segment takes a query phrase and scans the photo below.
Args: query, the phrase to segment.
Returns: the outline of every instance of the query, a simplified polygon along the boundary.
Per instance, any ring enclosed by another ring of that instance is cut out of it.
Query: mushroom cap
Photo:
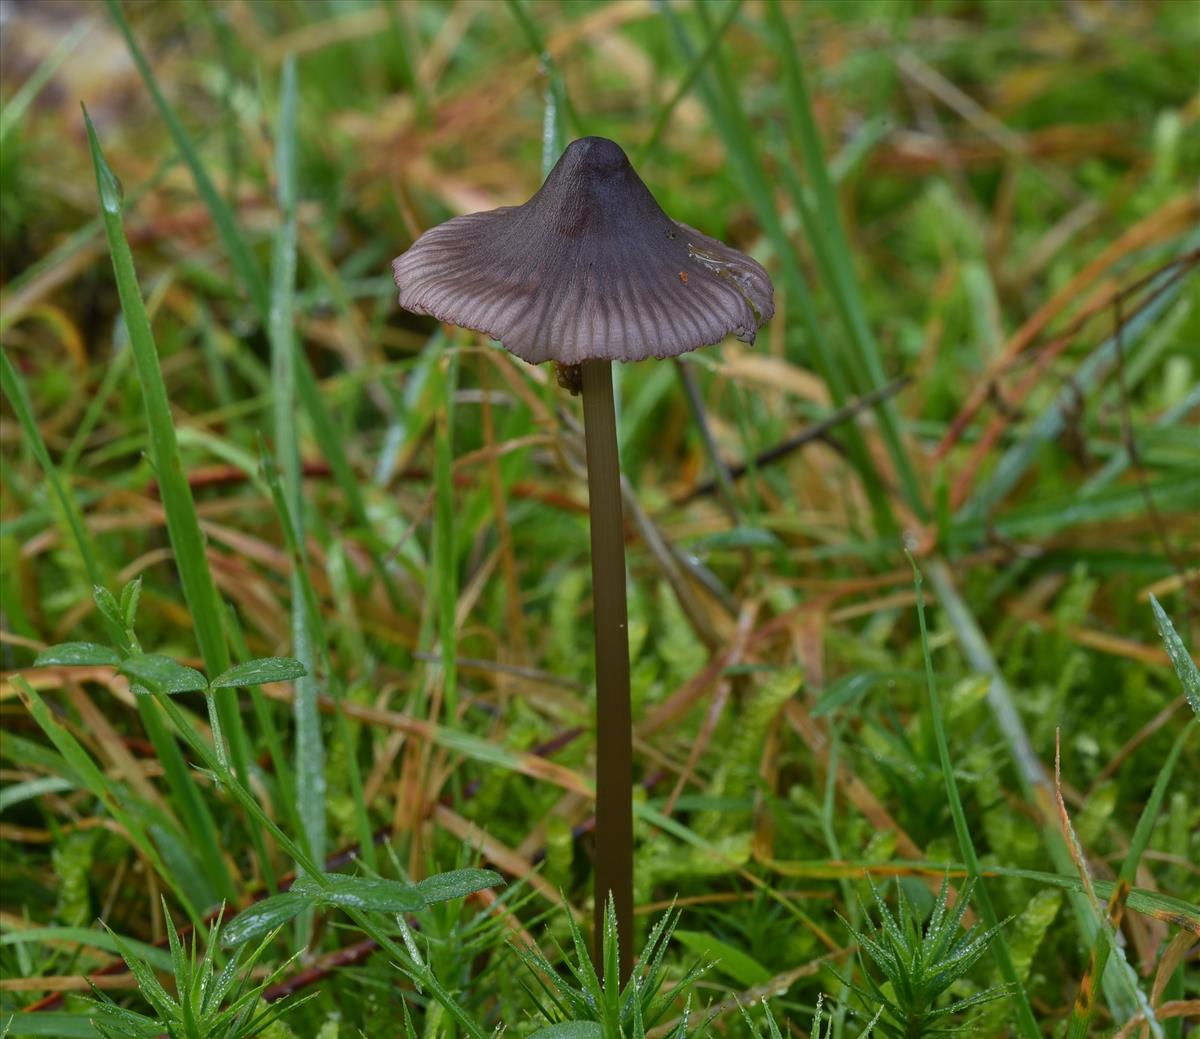
[[[767,271],[754,259],[666,215],[616,142],[601,137],[584,137],[569,144],[541,188],[526,204],[456,217],[425,232],[392,265],[402,307],[452,324],[483,332],[526,361],[577,364],[587,359],[628,360],[674,356],[723,339],[728,333],[752,344],[758,327],[774,314],[773,291]]]

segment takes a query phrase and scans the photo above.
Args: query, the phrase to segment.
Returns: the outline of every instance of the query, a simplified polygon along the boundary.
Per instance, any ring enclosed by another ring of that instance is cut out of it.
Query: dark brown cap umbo
[[[526,204],[457,217],[426,231],[392,266],[401,304],[406,309],[488,334],[525,361],[576,364],[588,359],[630,360],[677,355],[732,335],[752,343],[758,327],[774,315],[773,290],[767,271],[754,259],[666,215],[618,145],[602,137],[584,137],[569,145],[539,191]]]

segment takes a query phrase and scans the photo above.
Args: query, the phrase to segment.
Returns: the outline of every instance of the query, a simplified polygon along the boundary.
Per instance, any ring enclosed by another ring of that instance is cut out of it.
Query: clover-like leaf
[[[120,664],[120,671],[143,685],[167,694],[173,694],[205,690],[208,684],[203,674],[196,670],[181,664],[161,654],[138,654],[125,659]]]
[[[212,680],[209,687],[214,689],[255,686],[267,683],[290,681],[303,677],[308,673],[304,665],[298,660],[288,657],[268,657],[250,660],[229,669]]]
[[[388,913],[411,912],[425,908],[426,902],[414,886],[382,878],[354,876],[334,873],[326,875],[320,884],[310,877],[301,877],[293,887],[293,891],[302,891],[306,896],[315,898],[323,905]]]
[[[293,890],[266,898],[242,911],[224,926],[221,933],[221,943],[227,947],[233,947],[265,934],[288,922],[307,908],[316,906],[320,901],[307,892],[299,891]]]
[[[142,578],[139,576],[125,585],[122,590],[120,600],[120,612],[126,629],[132,630],[135,625],[142,585]]]
[[[501,883],[503,878],[490,870],[465,869],[436,875],[414,885],[384,878],[355,876],[335,873],[325,874],[320,880],[305,875],[299,876],[288,892],[270,897],[241,912],[225,928],[221,939],[226,946],[234,946],[268,932],[308,908],[334,907],[384,913],[409,913]]]
[[[121,631],[125,631],[124,615],[116,598],[110,590],[97,584],[93,589],[93,599],[100,613],[117,629]]]
[[[467,868],[441,873],[427,878],[413,885],[427,906],[463,897],[484,889],[504,884],[503,878],[494,871],[476,868]]]
[[[120,664],[120,656],[115,650],[103,645],[85,642],[68,642],[51,646],[39,653],[34,662],[36,666],[116,666]]]

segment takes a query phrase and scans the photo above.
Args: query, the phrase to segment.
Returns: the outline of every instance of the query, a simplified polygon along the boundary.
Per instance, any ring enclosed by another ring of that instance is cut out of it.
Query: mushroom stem
[[[597,698],[597,801],[595,843],[595,966],[602,972],[603,912],[610,892],[614,902],[619,943],[619,984],[623,987],[632,972],[633,906],[632,730],[623,518],[611,364],[608,360],[582,361],[582,391],[590,515]]]

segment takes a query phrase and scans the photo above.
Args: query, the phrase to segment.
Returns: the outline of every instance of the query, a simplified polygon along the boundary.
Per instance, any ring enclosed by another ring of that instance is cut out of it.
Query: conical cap
[[[667,216],[614,141],[588,136],[571,143],[536,194],[527,203],[454,218],[425,232],[392,265],[402,307],[446,322],[486,333],[525,361],[576,364],[586,359],[630,360],[677,355],[732,335],[752,343],[758,327],[774,314],[773,291],[767,271],[752,258]]]

